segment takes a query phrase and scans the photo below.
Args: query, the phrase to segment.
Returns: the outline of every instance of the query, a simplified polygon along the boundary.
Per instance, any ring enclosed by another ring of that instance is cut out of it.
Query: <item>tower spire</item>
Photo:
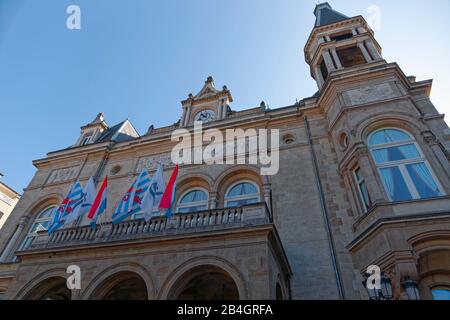
[[[334,10],[328,2],[323,2],[325,3],[319,3],[316,7],[314,11],[315,17],[316,15],[315,27],[318,27],[342,21],[347,19],[349,18],[345,15],[339,12]]]

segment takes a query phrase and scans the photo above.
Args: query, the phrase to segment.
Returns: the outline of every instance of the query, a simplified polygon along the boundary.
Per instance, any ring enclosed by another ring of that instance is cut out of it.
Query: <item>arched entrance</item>
[[[238,289],[233,279],[223,270],[217,267],[211,266],[199,266],[185,273],[175,284],[169,297],[171,300],[239,300],[239,294]]]
[[[71,300],[71,290],[68,289],[66,283],[66,279],[61,277],[53,277],[43,281],[32,289],[29,293],[25,295],[24,299],[27,300]]]
[[[147,300],[148,296],[147,287],[145,282],[140,276],[135,273],[131,272],[119,272],[109,277],[105,280],[100,285],[94,292],[91,297],[91,299],[96,300]]]

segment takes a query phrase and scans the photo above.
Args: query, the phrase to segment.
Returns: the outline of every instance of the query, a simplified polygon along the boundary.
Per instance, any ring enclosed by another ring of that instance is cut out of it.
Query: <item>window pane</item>
[[[234,207],[246,205],[250,204],[254,204],[258,202],[258,198],[252,198],[248,199],[245,199],[232,201],[228,201],[227,203],[227,207]]]
[[[355,175],[357,179],[358,182],[362,180],[361,169],[359,168],[355,170]]]
[[[53,217],[54,210],[57,208],[53,207],[48,209],[47,209],[40,214],[37,219],[42,219],[49,218]]]
[[[426,198],[440,196],[441,194],[435,182],[428,169],[424,163],[419,163],[417,164],[407,165],[407,170],[410,175],[421,198]]]
[[[180,208],[178,209],[178,213],[189,213],[201,211],[207,210],[207,206],[205,205],[203,206],[198,206],[188,207]]]
[[[434,289],[436,290],[432,290],[433,299],[436,300],[445,300],[450,301],[450,290],[442,289]]]
[[[385,129],[379,131],[371,136],[369,143],[370,146],[378,145],[392,142],[405,141],[411,140],[410,136],[403,132],[398,130],[392,129]]]
[[[207,199],[206,193],[202,191],[198,190],[196,190],[190,192],[184,196],[180,203],[187,203],[201,201],[206,201]]]
[[[387,190],[393,201],[398,201],[409,200],[413,199],[409,191],[402,175],[398,167],[393,167],[391,168],[385,168],[380,170],[383,179]]]
[[[373,154],[376,162],[379,164],[387,162],[418,158],[421,157],[417,149],[413,143],[406,145],[375,150],[373,150]]]
[[[247,183],[242,183],[233,187],[229,192],[227,196],[229,197],[233,197],[240,196],[248,194],[254,194],[258,192],[256,188],[253,184]]]
[[[360,188],[364,203],[365,207],[368,208],[371,206],[371,203],[368,191],[366,187],[365,183],[362,183],[358,186],[360,186]]]

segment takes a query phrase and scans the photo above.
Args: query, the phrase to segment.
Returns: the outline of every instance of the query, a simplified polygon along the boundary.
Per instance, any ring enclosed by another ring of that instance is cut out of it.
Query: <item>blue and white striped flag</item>
[[[79,208],[83,202],[84,195],[83,189],[79,181],[76,181],[72,186],[68,194],[59,207],[56,211],[52,222],[48,230],[49,235],[54,232],[72,220],[67,218],[75,212],[73,211],[78,212]]]
[[[116,208],[115,212],[113,214],[112,219],[114,224],[120,223],[130,216],[135,214],[141,212],[141,206],[143,197],[148,188],[150,184],[150,178],[148,174],[147,170],[144,170],[137,178],[131,186]]]

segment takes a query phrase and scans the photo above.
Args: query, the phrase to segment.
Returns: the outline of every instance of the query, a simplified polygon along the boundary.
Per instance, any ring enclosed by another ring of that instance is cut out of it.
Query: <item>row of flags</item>
[[[169,218],[174,214],[172,210],[176,196],[176,182],[178,174],[178,166],[177,164],[166,186],[164,181],[162,164],[160,162],[155,173],[152,178],[145,169],[140,174],[134,181],[128,189],[126,193],[114,210],[112,217],[112,222],[116,224],[121,222],[133,215],[143,213],[145,220],[149,221],[153,216],[155,209]],[[66,197],[56,211],[48,230],[49,234],[80,219],[86,215],[90,222],[90,227],[95,228],[99,217],[105,214],[107,206],[108,177],[106,176],[97,193],[93,177],[91,177],[83,188],[78,180],[71,187]]]

